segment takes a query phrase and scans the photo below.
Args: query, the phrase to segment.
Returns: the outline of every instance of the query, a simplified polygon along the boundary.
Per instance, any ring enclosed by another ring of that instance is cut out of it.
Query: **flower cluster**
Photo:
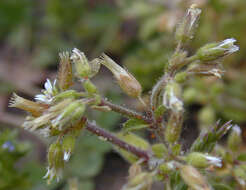
[[[154,180],[161,180],[167,189],[182,189],[209,190],[213,188],[208,179],[210,174],[206,177],[207,171],[218,173],[223,169],[233,178],[242,189],[246,189],[246,178],[245,155],[239,154],[238,150],[242,143],[240,126],[232,125],[230,121],[222,125],[218,122],[214,125],[203,130],[188,150],[184,150],[181,138],[185,109],[183,101],[183,84],[189,77],[198,75],[213,76],[220,78],[224,71],[221,62],[222,58],[240,50],[235,44],[236,40],[232,38],[220,42],[210,43],[198,49],[194,55],[190,55],[185,48],[187,44],[193,36],[201,11],[193,4],[176,30],[177,47],[170,59],[163,75],[153,88],[149,100],[149,105],[141,99],[142,87],[135,77],[105,54],[92,60],[88,59],[85,54],[76,48],[69,52],[60,53],[60,63],[57,79],[53,83],[49,80],[46,81],[42,94],[36,95],[33,101],[27,100],[14,94],[10,102],[10,107],[16,107],[31,113],[26,118],[23,127],[28,130],[37,132],[46,137],[57,137],[48,148],[48,170],[45,176],[50,181],[56,177],[58,181],[62,176],[64,164],[69,160],[74,149],[76,138],[83,128],[98,136],[102,140],[111,142],[122,156],[132,164],[129,171],[129,181],[123,188],[124,190],[137,189],[141,190],[150,189]],[[112,73],[118,84],[127,95],[133,98],[137,98],[145,107],[145,113],[140,113],[107,101],[101,96],[97,87],[91,80],[98,72],[102,65],[108,68]],[[87,120],[85,113],[88,107],[98,111],[113,111],[121,114],[129,118],[123,126],[123,131],[115,134],[106,131],[94,123]],[[150,131],[158,143],[151,144],[141,137],[133,133],[133,131],[145,129]],[[78,91],[71,89],[75,78],[82,84],[84,91]],[[226,148],[219,146],[218,141],[230,131]],[[210,117],[210,111],[208,107],[200,117],[203,121],[208,119],[213,122],[214,118]]]

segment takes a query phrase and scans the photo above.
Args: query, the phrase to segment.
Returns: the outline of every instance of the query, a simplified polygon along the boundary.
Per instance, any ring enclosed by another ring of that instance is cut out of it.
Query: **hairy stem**
[[[153,123],[152,122],[152,119],[145,116],[141,114],[127,108],[117,105],[114,104],[110,102],[105,100],[101,100],[101,104],[99,105],[104,105],[109,107],[115,112],[121,113],[122,114],[128,117],[133,118],[139,119],[144,121],[149,124]]]
[[[121,148],[126,150],[127,151],[132,153],[138,157],[140,158],[144,158],[147,162],[150,158],[150,156],[147,151],[142,150],[121,140],[117,137],[111,133],[103,129],[88,121],[86,123],[86,129],[92,133],[98,136],[100,136],[104,138],[108,141],[115,145],[116,145]]]

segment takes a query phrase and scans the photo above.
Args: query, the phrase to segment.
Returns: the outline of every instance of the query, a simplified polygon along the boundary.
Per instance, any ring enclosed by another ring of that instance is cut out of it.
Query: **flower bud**
[[[164,158],[165,155],[167,155],[168,151],[166,146],[163,144],[155,144],[152,146],[152,150],[154,154],[157,158]]]
[[[88,60],[84,53],[79,50],[75,48],[72,50],[72,54],[70,58],[73,62],[75,66],[76,74],[77,72],[78,77],[81,77],[87,79],[87,78],[91,78],[98,73],[99,70],[101,65],[101,60],[98,58],[91,60],[93,61],[88,61]]]
[[[241,129],[238,125],[234,125],[236,126],[233,126],[229,136],[228,139],[228,145],[231,150],[236,152],[236,150],[237,152],[242,142],[242,138],[241,134],[242,135]]]
[[[36,117],[40,116],[45,109],[45,105],[40,104],[36,102],[31,101],[23,98],[14,93],[10,100],[9,107],[15,107],[26,111],[30,113],[35,117]]]
[[[175,81],[179,83],[185,82],[186,79],[188,74],[186,73],[188,72],[180,72],[176,74],[175,77]]]
[[[167,162],[160,165],[159,170],[162,174],[168,174],[177,169],[176,168],[175,162],[171,161],[172,162]]]
[[[63,156],[64,161],[68,161],[70,158],[72,152],[73,152],[75,144],[75,140],[76,140],[74,136],[70,135],[68,135],[64,137],[62,144],[62,148],[64,152],[64,158]]]
[[[72,84],[72,66],[70,60],[69,53],[67,52],[61,52],[63,53],[59,53],[60,61],[60,63],[58,73],[58,84],[61,90],[67,90]]]
[[[64,164],[63,157],[64,157],[61,144],[57,143],[54,143],[50,145],[48,153],[48,161],[49,165],[48,170],[44,178],[48,178],[48,183],[55,177],[56,177],[58,182],[61,177],[62,177],[62,169],[64,168]]]
[[[63,154],[62,147],[60,143],[54,143],[50,145],[48,152],[48,158],[49,166],[57,168],[63,167],[64,164],[63,159]]]
[[[198,190],[211,190],[211,188],[208,184],[205,178],[201,175],[197,169],[193,167],[188,165],[181,166],[180,173],[184,181],[191,189]]]
[[[70,98],[72,99],[75,98],[80,97],[80,95],[77,91],[73,90],[67,90],[65,91],[64,91],[58,94],[54,97],[54,101],[57,101],[55,102]]]
[[[209,155],[197,152],[193,152],[189,154],[185,157],[186,162],[194,166],[195,167],[205,168],[210,166],[213,165],[217,167],[221,167],[222,165],[222,161],[221,159],[217,157],[209,156]]]
[[[103,64],[112,72],[117,81],[119,85],[122,89],[127,95],[135,98],[139,98],[140,97],[142,92],[142,88],[138,81],[128,72],[121,67],[116,63],[109,57],[105,54],[103,54],[103,59],[105,60],[101,63]]]
[[[229,39],[227,39],[221,42],[215,43],[211,43],[204,46],[199,49],[196,54],[200,60],[206,62],[210,62],[223,57],[231,54],[239,50],[239,47],[233,44],[237,41],[236,40],[232,38]]]
[[[179,84],[173,81],[171,81],[166,85],[164,94],[163,95],[163,104],[166,108],[170,109],[175,112],[179,112],[183,111],[183,102],[181,100],[181,88]]]
[[[56,117],[56,118],[52,120],[53,127],[59,126],[60,131],[61,130],[63,126],[67,124],[68,122],[72,123],[76,122],[79,118],[81,118],[85,110],[85,104],[79,101],[75,101],[71,103],[65,108],[64,108],[63,112]]]
[[[75,69],[78,76],[84,78],[88,78],[91,72],[91,70],[88,59],[87,58],[84,53],[79,50],[76,48],[75,47],[72,51],[72,54],[70,58],[71,58],[75,66]]]
[[[182,21],[178,26],[176,30],[176,36],[175,36],[177,41],[182,43],[186,43],[188,41],[193,38],[194,33],[201,13],[201,10],[197,8],[195,4],[193,4],[188,10],[185,16]]]
[[[90,78],[97,74],[100,68],[101,64],[101,59],[97,58],[93,59],[93,60],[89,62],[89,64],[91,68]]]
[[[178,141],[179,139],[182,127],[182,122],[183,122],[181,114],[172,114],[169,119],[167,125],[165,129],[165,133],[164,133],[166,141],[172,144]]]

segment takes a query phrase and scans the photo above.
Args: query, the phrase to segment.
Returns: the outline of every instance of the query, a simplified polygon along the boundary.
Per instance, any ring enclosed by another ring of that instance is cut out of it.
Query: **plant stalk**
[[[88,121],[86,123],[86,129],[92,133],[98,136],[102,137],[106,140],[121,148],[126,150],[127,151],[132,153],[138,157],[141,158],[145,159],[145,161],[148,161],[150,158],[150,156],[147,151],[145,151],[127,143],[124,141],[123,141],[111,133],[103,129]]]

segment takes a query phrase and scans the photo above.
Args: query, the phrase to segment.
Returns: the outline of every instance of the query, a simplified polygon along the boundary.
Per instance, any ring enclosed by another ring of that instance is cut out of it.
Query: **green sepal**
[[[159,143],[160,144],[156,144],[152,145],[152,150],[154,154],[157,158],[164,158],[165,155],[167,155],[168,151],[167,147],[163,144]]]
[[[126,121],[123,125],[123,129],[122,129],[124,133],[128,133],[129,132],[138,130],[143,129],[148,127],[148,126],[144,121],[136,119],[130,119]]]
[[[166,110],[166,108],[163,104],[161,105],[160,105],[156,108],[154,112],[155,118],[157,118],[162,117]]]

